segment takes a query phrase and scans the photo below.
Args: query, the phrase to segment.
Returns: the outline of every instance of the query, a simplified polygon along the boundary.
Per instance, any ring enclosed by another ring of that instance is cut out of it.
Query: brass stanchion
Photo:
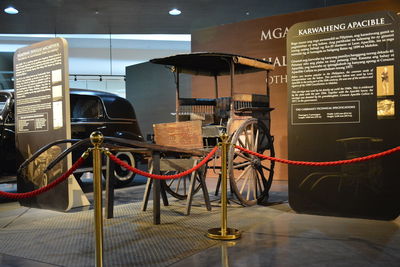
[[[103,227],[102,204],[102,194],[101,171],[101,152],[100,146],[103,142],[104,138],[101,132],[95,131],[90,136],[91,142],[94,146],[93,151],[93,162],[94,196],[94,208],[95,230],[95,248],[96,246],[95,255],[95,266],[99,267],[103,267]]]
[[[228,135],[225,133],[221,135],[222,144],[221,142],[221,169],[222,179],[221,183],[222,188],[221,193],[221,201],[222,211],[221,224],[221,228],[212,228],[208,230],[207,237],[212,239],[225,240],[232,240],[240,238],[241,234],[240,234],[239,230],[232,228],[227,228],[227,158],[228,148],[230,144],[228,141]]]

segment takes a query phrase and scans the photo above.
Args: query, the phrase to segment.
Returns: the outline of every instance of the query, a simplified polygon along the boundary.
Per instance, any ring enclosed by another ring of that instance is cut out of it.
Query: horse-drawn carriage
[[[255,152],[267,155],[274,156],[273,138],[270,133],[270,112],[274,109],[269,106],[270,95],[268,81],[269,72],[274,68],[272,64],[266,61],[238,55],[218,53],[190,53],[149,60],[153,63],[169,66],[174,73],[176,85],[176,123],[154,125],[156,144],[181,147],[186,145],[190,139],[195,142],[194,148],[201,148],[206,150],[217,144],[221,132],[227,133],[231,144],[240,146]],[[274,171],[274,162],[260,159],[235,148],[231,145],[228,155],[228,177],[230,181],[231,190],[243,205],[252,205],[268,198],[268,193],[272,182]],[[180,96],[180,74],[187,74],[205,76],[214,79],[215,87],[214,98],[184,98]],[[260,71],[266,71],[266,76],[262,77],[266,85],[265,94],[239,93],[235,86],[235,76]],[[164,188],[174,196],[182,199],[186,198],[188,192],[186,178],[165,181]],[[221,97],[219,90],[219,76],[230,76],[230,97]],[[198,134],[200,138],[195,139]]]

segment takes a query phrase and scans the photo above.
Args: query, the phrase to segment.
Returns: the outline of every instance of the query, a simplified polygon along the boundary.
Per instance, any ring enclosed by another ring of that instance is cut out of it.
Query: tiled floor
[[[106,266],[244,266],[400,266],[400,219],[386,221],[297,214],[288,206],[287,182],[275,181],[271,190],[270,199],[275,205],[247,207],[231,205],[228,211],[228,226],[237,228],[242,231],[241,239],[234,241],[221,241],[209,240],[205,235],[207,229],[219,226],[219,212],[218,201],[213,202],[213,212],[207,213],[199,200],[191,216],[185,217],[180,215],[180,202],[172,202],[171,207],[162,207],[161,226],[153,226],[147,221],[150,217],[137,210],[145,187],[143,184],[116,190],[116,217],[105,223],[105,230],[113,234],[113,239],[109,241],[104,261]],[[0,266],[94,266],[94,254],[90,239],[91,235],[84,231],[91,223],[91,211],[79,211],[66,214],[57,212],[20,207],[17,202],[0,202]],[[77,238],[86,244],[81,251],[84,255],[75,255],[71,252],[77,248],[71,242]],[[57,246],[64,243],[66,249],[62,255],[57,254]],[[40,245],[44,248],[54,247],[54,253],[39,250]],[[208,179],[210,191],[214,190],[215,180]],[[126,235],[137,229],[137,235],[130,237]],[[72,221],[77,221],[77,226],[65,225]],[[39,232],[35,236],[30,229]],[[25,242],[32,242],[32,248]],[[90,200],[92,193],[87,193]],[[147,233],[154,233],[154,238]],[[167,238],[159,239],[164,234]],[[161,258],[157,253],[164,253]],[[188,231],[187,234],[178,231]]]

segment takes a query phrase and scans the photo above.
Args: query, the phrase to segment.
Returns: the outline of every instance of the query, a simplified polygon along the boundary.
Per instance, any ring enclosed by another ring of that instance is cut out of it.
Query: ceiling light
[[[175,9],[171,9],[169,12],[170,15],[174,15],[174,16],[182,14],[180,13],[182,12],[178,9],[174,8]]]
[[[19,11],[13,7],[11,6],[10,6],[4,9],[4,11],[5,13],[10,14],[18,14]]]

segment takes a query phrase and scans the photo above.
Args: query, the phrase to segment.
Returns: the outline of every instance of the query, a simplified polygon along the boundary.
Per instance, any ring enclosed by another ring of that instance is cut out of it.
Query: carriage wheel
[[[231,189],[243,205],[253,205],[263,200],[268,199],[268,193],[272,183],[275,161],[264,160],[236,149],[232,146],[229,150],[228,155],[228,176],[230,179]],[[256,119],[249,119],[244,122],[234,133],[231,140],[232,145],[237,145],[258,153],[270,156],[274,156],[273,139],[264,123]]]
[[[183,200],[187,199],[188,194],[190,185],[190,181],[191,175],[188,175],[183,177],[175,179],[166,180],[162,180],[162,185],[169,194],[178,199]],[[200,189],[201,188],[200,179],[199,173],[197,171],[196,176],[196,181],[193,194],[196,194]],[[172,175],[178,173],[175,171],[165,172],[164,174]]]

